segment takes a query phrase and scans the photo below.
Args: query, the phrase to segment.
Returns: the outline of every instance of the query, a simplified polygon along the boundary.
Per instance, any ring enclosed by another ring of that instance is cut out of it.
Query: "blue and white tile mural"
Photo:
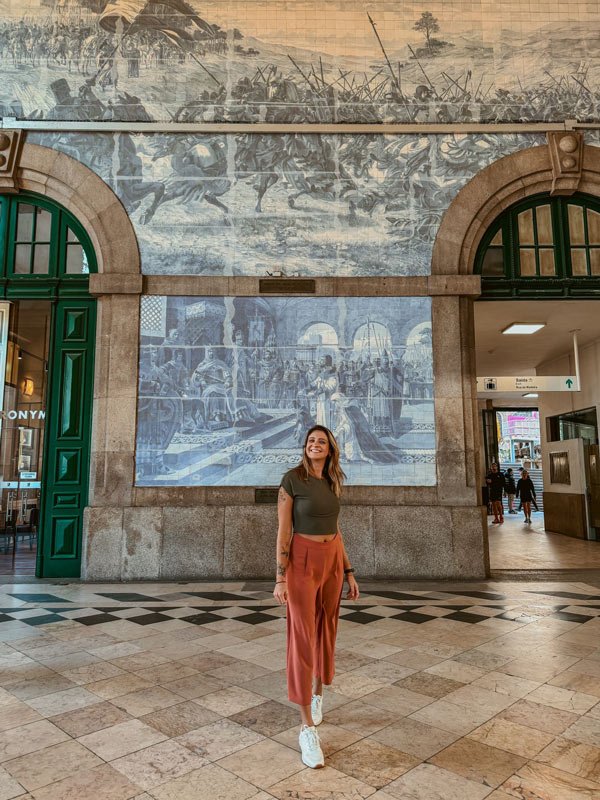
[[[214,0],[5,0],[0,6],[0,115],[69,120],[337,122],[520,122],[574,118],[584,121],[597,121],[600,89],[597,3],[541,0],[403,0],[229,0],[225,3]]]
[[[547,141],[541,134],[347,135],[288,134],[166,135],[31,133],[28,141],[59,149],[87,165],[112,186],[130,214],[140,245],[144,274],[265,275],[276,272],[307,276],[365,276],[428,275],[433,245],[442,216],[457,193],[476,173],[501,157]]]
[[[266,486],[277,484],[283,472],[298,462],[303,437],[310,426],[317,422],[332,428],[338,440],[349,485],[435,485],[435,446],[430,298],[377,297],[333,298],[194,297],[148,296],[142,298],[136,482],[141,486],[238,485]]]

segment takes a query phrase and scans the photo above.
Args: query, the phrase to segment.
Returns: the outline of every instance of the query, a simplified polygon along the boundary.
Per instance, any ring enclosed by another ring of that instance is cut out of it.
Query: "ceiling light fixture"
[[[536,393],[531,392],[521,395],[525,398],[537,398],[540,396]]]
[[[527,335],[535,333],[545,326],[545,323],[512,323],[506,328],[502,330],[502,334],[508,334]]]

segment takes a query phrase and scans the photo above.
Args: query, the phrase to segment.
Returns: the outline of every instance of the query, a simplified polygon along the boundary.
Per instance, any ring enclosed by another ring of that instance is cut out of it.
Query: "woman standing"
[[[524,469],[517,484],[516,495],[520,498],[525,516],[525,523],[531,523],[531,506],[532,498],[535,504],[536,495],[534,485],[529,475],[528,471]]]
[[[299,740],[303,763],[312,768],[325,766],[316,726],[322,721],[322,687],[331,683],[334,676],[334,652],[344,575],[350,587],[346,598],[356,600],[359,596],[359,589],[343,543],[338,521],[342,483],[345,476],[339,464],[339,450],[333,434],[327,428],[318,425],[311,428],[306,435],[301,462],[282,477],[278,499],[277,574],[274,595],[278,603],[287,604],[287,675],[289,700],[300,706],[301,726]]]

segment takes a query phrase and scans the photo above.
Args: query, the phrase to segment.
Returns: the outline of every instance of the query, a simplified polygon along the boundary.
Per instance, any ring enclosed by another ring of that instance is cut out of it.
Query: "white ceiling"
[[[578,340],[580,346],[600,338],[600,301],[588,300],[563,300],[548,301],[479,301],[475,303],[475,340],[477,371],[478,376],[520,375],[535,374],[538,365],[573,351],[572,331],[578,328]],[[513,322],[542,322],[547,324],[539,332],[529,335],[505,335],[500,332]],[[511,395],[513,401],[520,403],[523,399],[519,394]]]

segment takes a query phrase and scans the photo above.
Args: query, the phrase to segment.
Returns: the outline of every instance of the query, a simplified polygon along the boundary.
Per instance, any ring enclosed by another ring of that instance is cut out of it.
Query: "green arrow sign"
[[[568,378],[565,383],[569,389],[571,388],[573,384],[573,380],[569,378]]]

